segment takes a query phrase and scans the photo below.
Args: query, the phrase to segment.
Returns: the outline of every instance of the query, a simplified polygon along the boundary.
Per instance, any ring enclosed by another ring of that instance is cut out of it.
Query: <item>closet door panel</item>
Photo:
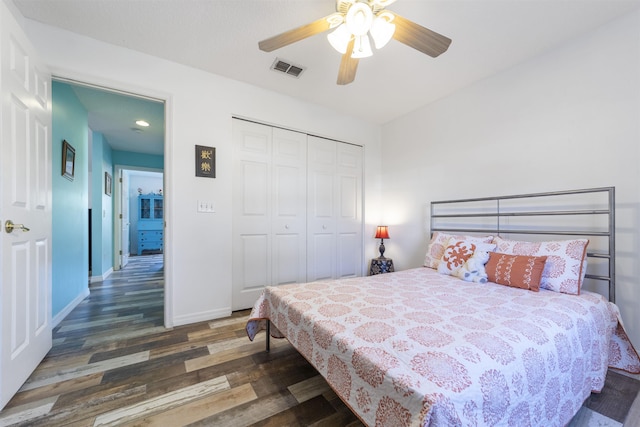
[[[339,193],[336,223],[338,251],[339,255],[338,259],[337,278],[350,277],[362,275],[363,256],[362,227],[362,147],[344,143],[337,143],[337,160],[336,177]]]
[[[360,258],[361,249],[357,248],[361,245],[361,238],[358,233],[341,232],[337,236],[337,278],[352,277],[356,277],[361,275]]]
[[[307,198],[308,202],[307,211],[308,216],[307,275],[309,281],[335,278],[336,240],[335,232],[336,220],[336,184],[335,179],[336,157],[336,142],[312,136],[308,136],[308,187]]]
[[[270,245],[270,237],[266,234],[251,234],[245,233],[239,236],[239,245],[238,249],[242,264],[241,288],[243,292],[260,291],[264,288],[264,284],[269,280],[270,274],[270,253],[268,249]]]
[[[232,257],[232,310],[251,307],[271,279],[272,267],[271,202],[270,193],[272,169],[271,161],[272,132],[270,127],[248,122],[234,120],[233,130],[234,152],[233,196]]]
[[[306,266],[306,231],[307,216],[306,209],[307,175],[307,134],[274,128],[273,132],[272,175],[272,232],[274,237],[272,249],[273,253],[273,268],[271,284],[276,285],[290,283],[302,283],[307,281]]]
[[[336,263],[336,239],[334,233],[327,233],[317,232],[309,237],[309,253],[313,255],[308,258],[308,281],[324,280],[335,278]]]

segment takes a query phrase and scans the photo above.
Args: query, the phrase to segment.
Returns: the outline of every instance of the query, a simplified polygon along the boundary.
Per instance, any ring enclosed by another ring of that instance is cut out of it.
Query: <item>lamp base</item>
[[[379,259],[387,259],[384,257],[385,247],[383,241],[383,239],[381,239],[381,242],[379,246],[379,250],[380,254]]]

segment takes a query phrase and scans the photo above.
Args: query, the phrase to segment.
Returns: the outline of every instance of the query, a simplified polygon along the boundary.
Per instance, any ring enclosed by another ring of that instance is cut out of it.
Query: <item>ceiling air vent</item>
[[[292,64],[290,62],[282,60],[283,59],[276,58],[271,67],[272,70],[278,71],[289,75],[297,78],[303,73],[305,69],[304,67]]]

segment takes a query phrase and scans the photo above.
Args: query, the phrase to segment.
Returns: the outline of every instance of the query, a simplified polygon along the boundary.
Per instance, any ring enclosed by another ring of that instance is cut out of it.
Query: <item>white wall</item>
[[[231,302],[231,196],[232,182],[231,117],[236,115],[365,146],[365,236],[371,236],[380,216],[379,207],[380,130],[379,126],[252,86],[129,50],[100,42],[25,19],[24,28],[54,75],[102,85],[167,99],[167,146],[165,154],[166,257],[166,297],[169,301],[167,322],[170,326],[229,315]],[[216,146],[217,179],[196,178],[194,172],[194,145]],[[214,201],[216,214],[196,214],[197,199]],[[365,254],[375,256],[375,240],[365,238]]]
[[[384,126],[382,152],[384,160],[382,192],[384,219],[390,226],[391,239],[385,245],[397,268],[421,266],[428,240],[428,202],[437,200],[609,186],[616,186],[617,212],[617,275],[616,300],[634,344],[640,346],[640,260],[639,204],[640,88],[640,12],[635,12],[533,59],[469,87]]]

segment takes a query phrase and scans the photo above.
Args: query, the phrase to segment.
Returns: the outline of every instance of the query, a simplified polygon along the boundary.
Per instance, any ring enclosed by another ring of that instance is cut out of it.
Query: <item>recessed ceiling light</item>
[[[143,120],[137,120],[135,123],[140,126],[144,127],[148,127],[149,125],[149,123]]]

